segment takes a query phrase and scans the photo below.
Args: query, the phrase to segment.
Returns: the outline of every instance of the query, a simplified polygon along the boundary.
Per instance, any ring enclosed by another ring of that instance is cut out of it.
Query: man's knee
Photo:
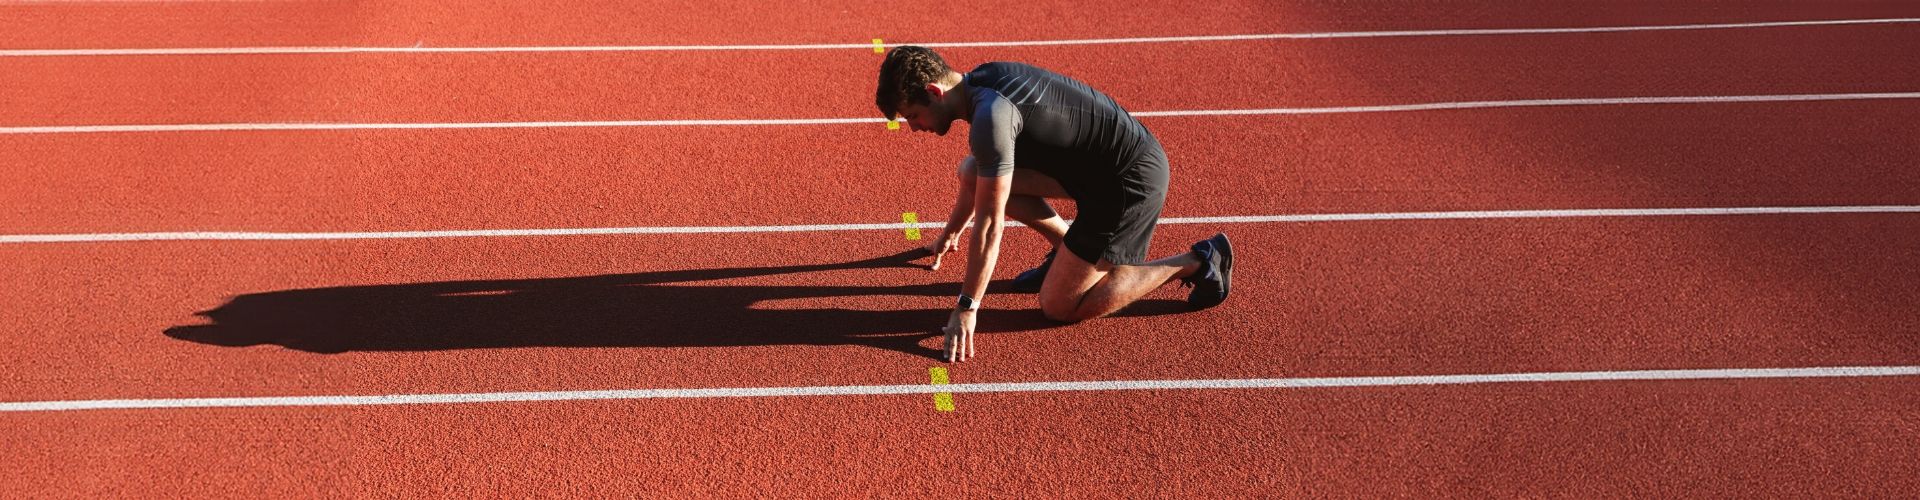
[[[969,155],[962,159],[959,164],[958,171],[958,177],[961,181],[966,182],[971,181],[975,176],[976,168],[974,156]]]
[[[1040,291],[1039,301],[1043,314],[1051,320],[1073,323],[1092,318],[1082,313],[1083,303],[1105,278],[1107,269],[1087,263],[1067,250],[1057,254]]]
[[[1047,296],[1042,296],[1040,303],[1043,315],[1050,320],[1067,323],[1076,323],[1083,320],[1078,314],[1080,296],[1071,297],[1058,300],[1048,300]]]

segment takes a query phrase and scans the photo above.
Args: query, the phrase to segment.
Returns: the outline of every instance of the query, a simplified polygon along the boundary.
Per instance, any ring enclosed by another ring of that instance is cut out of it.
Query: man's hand
[[[942,235],[929,242],[924,248],[928,252],[933,256],[934,260],[930,267],[931,271],[940,269],[944,255],[960,248],[960,236],[964,229],[957,231],[943,231]]]
[[[944,352],[947,362],[957,362],[966,360],[974,355],[973,337],[978,310],[969,310],[955,309],[950,317],[949,324],[942,330],[945,334],[944,343]]]

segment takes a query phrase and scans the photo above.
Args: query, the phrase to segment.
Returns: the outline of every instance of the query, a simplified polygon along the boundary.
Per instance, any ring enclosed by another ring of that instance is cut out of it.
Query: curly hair
[[[928,84],[936,82],[945,77],[951,70],[947,63],[933,50],[918,46],[901,46],[890,50],[881,66],[876,93],[876,103],[883,115],[894,120],[902,103],[923,105],[931,103],[925,88]]]

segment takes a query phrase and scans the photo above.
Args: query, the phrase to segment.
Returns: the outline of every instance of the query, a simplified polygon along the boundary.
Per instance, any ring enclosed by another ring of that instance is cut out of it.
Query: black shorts
[[[1115,265],[1136,265],[1147,261],[1151,237],[1163,207],[1170,176],[1170,169],[1164,153],[1159,147],[1148,147],[1141,156],[1115,176],[1107,177],[1100,182],[1076,183],[1072,186],[1063,185],[1076,202],[1078,213],[1065,237],[1065,245],[1069,251],[1087,262],[1098,264],[1102,258]]]

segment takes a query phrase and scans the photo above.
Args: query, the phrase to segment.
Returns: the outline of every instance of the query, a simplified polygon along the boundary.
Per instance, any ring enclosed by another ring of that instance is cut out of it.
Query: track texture
[[[938,412],[927,395],[0,413],[0,496],[937,496],[1803,496],[1894,497],[1920,490],[1920,380],[1864,379],[1607,382],[1317,389],[958,394],[956,412]],[[821,232],[314,241],[1,244],[0,401],[926,384],[959,270],[927,270],[897,229]],[[1031,294],[989,294],[978,359],[950,367],[954,383],[1302,377],[1920,364],[1920,218],[1908,213],[1165,225],[1155,235],[1156,256],[1225,229],[1240,256],[1234,297],[1217,309],[1189,313],[1171,285],[1115,317],[1066,326],[1041,319]],[[340,231],[879,223],[943,217],[967,128],[942,138],[855,124],[355,131],[0,134],[0,235],[177,231]],[[1274,116],[1146,118],[1175,165],[1167,217],[1463,210],[1920,205],[1920,100],[1596,106]],[[187,47],[789,44],[1017,40],[1330,31],[1643,25],[1920,16],[1920,7],[1887,2],[1742,4],[1475,2],[1416,8],[1393,2],[985,2],[961,11],[1027,13],[990,22],[927,22],[948,12],[869,1],[824,7],[801,3],[483,3],[408,7],[319,3],[0,5],[0,49]],[[382,123],[870,117],[875,53],[851,50],[689,52],[0,57],[0,126],[235,123]],[[1081,77],[1136,111],[1380,105],[1487,100],[1920,91],[1920,24],[1623,33],[1264,41],[945,49],[956,66],[1020,59]],[[1038,262],[1045,243],[1020,228],[1009,230],[1000,279]]]

